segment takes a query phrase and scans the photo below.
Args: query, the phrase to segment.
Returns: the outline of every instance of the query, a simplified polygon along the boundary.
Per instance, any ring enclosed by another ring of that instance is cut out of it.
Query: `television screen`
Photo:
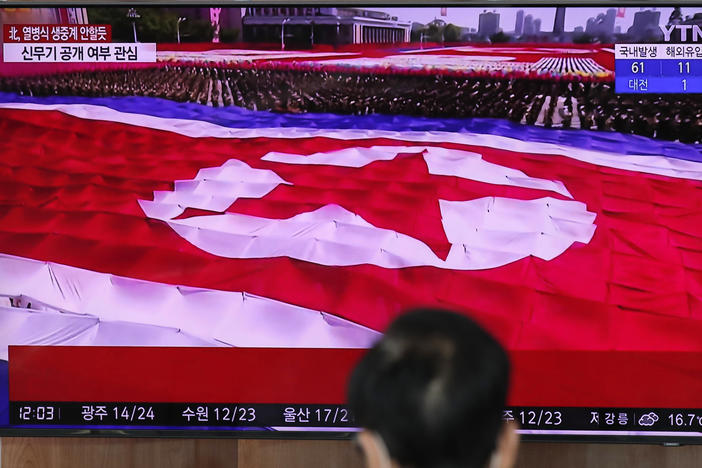
[[[532,437],[639,437],[691,441],[702,436],[702,97],[702,6],[621,6],[487,6],[483,7],[304,4],[213,6],[7,6],[0,8],[2,51],[0,63],[0,434],[102,430],[204,434],[346,434],[357,429],[344,402],[348,372],[394,318],[413,306],[437,306],[469,314],[507,347],[513,363],[512,388],[504,415]]]

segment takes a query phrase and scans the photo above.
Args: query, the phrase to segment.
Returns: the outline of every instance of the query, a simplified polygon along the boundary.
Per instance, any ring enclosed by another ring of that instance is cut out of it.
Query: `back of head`
[[[349,403],[359,425],[378,434],[387,447],[390,457],[403,467],[422,468],[484,468],[495,448],[502,424],[501,415],[505,404],[508,385],[509,365],[506,353],[496,340],[469,318],[448,311],[429,309],[417,309],[401,316],[389,327],[384,336],[362,359],[352,375],[349,390]]]

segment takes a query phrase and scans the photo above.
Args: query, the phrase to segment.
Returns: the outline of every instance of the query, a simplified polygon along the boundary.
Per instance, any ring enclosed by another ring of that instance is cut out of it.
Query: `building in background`
[[[533,23],[534,27],[534,34],[537,35],[541,33],[541,19],[537,18],[538,19],[535,19]]]
[[[310,47],[317,44],[328,44],[333,45],[371,43],[401,43],[410,41],[411,22],[399,21],[397,17],[382,12],[358,8],[306,7],[248,7],[243,18],[243,38],[246,42],[269,43],[284,43],[286,47]]]
[[[566,7],[557,7],[556,10],[554,21],[553,31],[554,35],[559,36],[563,34],[565,30],[565,23]]]
[[[628,38],[635,41],[648,40],[660,40],[662,37],[662,33],[659,27],[661,12],[652,10],[643,10],[635,13],[633,23],[627,32]]]
[[[499,24],[500,15],[494,11],[492,12],[485,11],[479,15],[478,30],[478,35],[482,37],[487,38],[495,34],[500,31]]]
[[[601,13],[594,17],[588,18],[585,31],[589,36],[598,37],[602,39],[611,38],[614,33],[617,10],[613,8],[609,8],[605,13]]]
[[[534,22],[533,17],[531,14],[527,14],[524,19],[523,35],[528,36],[530,36],[534,34]]]
[[[585,30],[586,34],[594,34],[595,28],[594,23],[595,25],[595,18],[591,17],[587,19]]]
[[[523,32],[524,20],[524,10],[517,10],[516,17],[514,33],[516,36],[520,36]]]

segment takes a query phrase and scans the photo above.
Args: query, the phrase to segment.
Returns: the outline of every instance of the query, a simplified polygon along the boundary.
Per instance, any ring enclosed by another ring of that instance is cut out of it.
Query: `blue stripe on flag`
[[[121,112],[136,113],[165,118],[178,118],[204,121],[230,128],[260,128],[293,127],[329,129],[368,129],[398,131],[440,131],[466,133],[491,134],[528,141],[556,144],[620,154],[661,155],[672,158],[702,162],[702,145],[692,145],[612,132],[577,130],[549,129],[521,124],[501,119],[475,118],[430,118],[426,117],[377,115],[358,116],[331,114],[284,114],[265,111],[253,111],[237,107],[214,108],[194,103],[181,103],[159,98],[143,97],[113,97],[99,98],[63,96],[33,97],[0,92],[0,102],[17,102],[47,104],[89,104],[105,106]]]

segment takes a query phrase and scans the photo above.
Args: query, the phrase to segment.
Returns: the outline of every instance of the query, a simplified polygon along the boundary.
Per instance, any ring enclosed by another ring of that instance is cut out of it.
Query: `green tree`
[[[510,42],[512,37],[508,35],[501,31],[498,32],[494,34],[492,34],[489,38],[491,43],[503,43]]]
[[[181,23],[181,37],[183,42],[211,42],[214,36],[215,27],[207,20],[189,20]]]
[[[137,10],[142,18],[136,19],[137,33],[140,42],[176,42],[176,26],[178,17],[175,13],[165,12],[162,10],[142,8]],[[183,26],[181,23],[181,36],[183,36]]]
[[[178,14],[159,8],[145,7],[135,9],[140,17],[135,19],[138,41],[143,42],[176,42],[177,38],[176,27],[178,18]],[[114,42],[133,42],[132,19],[127,17],[128,8],[112,7],[100,7],[98,8],[87,8],[88,20],[93,24],[108,24],[112,26],[112,36]],[[214,28],[208,20],[189,20],[181,23],[180,28],[182,42],[209,42],[213,39]]]
[[[431,24],[427,29],[425,37],[428,41],[433,42],[442,42],[442,34],[443,28],[439,28],[436,24]]]
[[[447,42],[459,42],[461,39],[461,28],[453,24],[448,24],[444,29],[444,40]]]
[[[573,43],[580,44],[588,44],[593,42],[593,37],[590,35],[586,33],[580,33],[573,36]]]
[[[225,43],[236,43],[239,38],[239,29],[235,28],[222,28],[219,35],[220,39],[220,42]]]
[[[419,42],[421,39],[422,33],[425,33],[425,29],[413,29],[411,32],[411,36],[410,38],[411,42]]]
[[[133,42],[133,34],[131,22],[127,17],[128,8],[106,7],[99,8],[86,8],[88,19],[91,24],[107,24],[112,26],[112,40],[116,42]]]

